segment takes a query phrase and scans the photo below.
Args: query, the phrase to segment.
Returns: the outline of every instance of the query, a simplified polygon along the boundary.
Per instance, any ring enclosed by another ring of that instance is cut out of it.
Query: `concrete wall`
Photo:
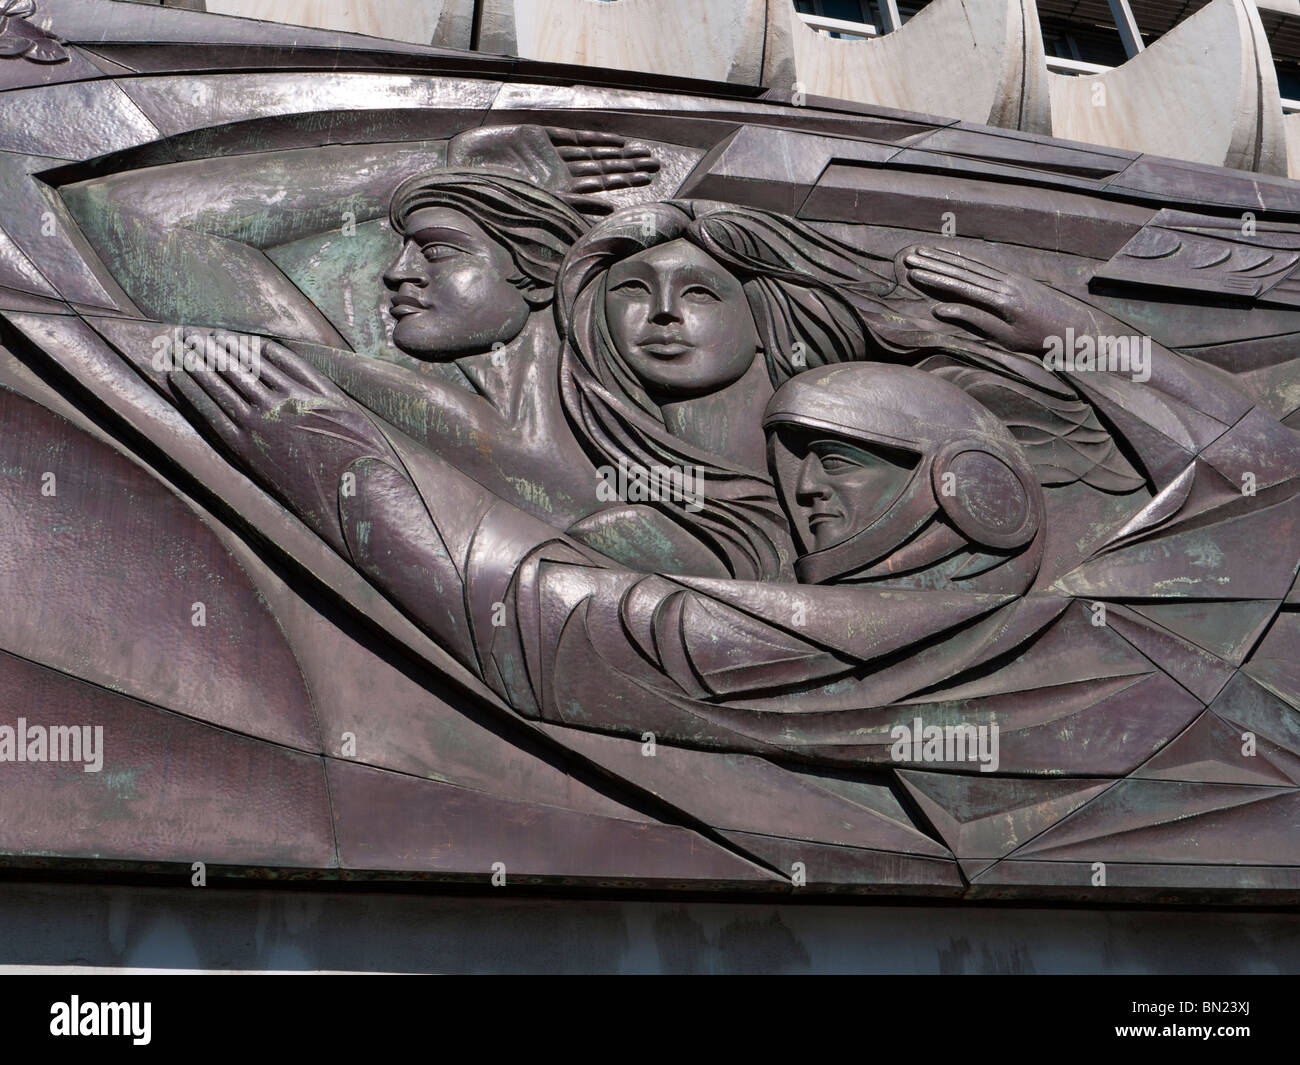
[[[1264,173],[1300,175],[1300,129],[1283,118],[1272,57],[1255,4],[1300,18],[1298,0],[1215,0],[1128,62],[1103,75],[1079,77],[1047,73],[1035,0],[936,0],[897,32],[873,40],[839,40],[815,31],[796,16],[791,0],[542,0],[252,0],[162,0],[170,6],[204,7],[210,12],[361,33],[452,48],[480,50],[542,60],[764,86],[970,121]]]
[[[1215,0],[1123,65],[1096,76],[1050,75],[1053,134],[1062,138],[1165,155],[1220,166],[1281,175],[1287,174],[1287,146],[1277,80],[1272,58],[1253,0]]]
[[[699,972],[938,973],[1278,973],[1300,971],[1300,915],[1292,913],[876,904],[782,904],[697,901],[621,901],[310,890],[143,887],[0,883],[0,971],[69,967],[187,970],[619,973]]]

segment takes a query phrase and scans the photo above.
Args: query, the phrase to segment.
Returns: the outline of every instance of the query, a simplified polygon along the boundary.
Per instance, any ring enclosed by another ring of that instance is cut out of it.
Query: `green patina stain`
[[[684,565],[672,540],[656,525],[648,521],[643,514],[631,513],[614,522],[583,531],[580,535],[570,531],[579,540],[614,561],[623,563],[639,571],[651,570],[665,573],[680,572]]]
[[[539,483],[535,483],[525,478],[510,477],[507,475],[506,479],[515,489],[520,498],[526,500],[541,509],[549,513],[553,512],[553,504],[545,486]]]
[[[209,209],[173,209],[174,186],[162,177],[155,188],[136,175],[105,178],[69,186],[63,199],[78,225],[136,303],[164,321],[199,321],[262,331],[267,321],[289,320],[310,309],[285,309],[247,284],[265,271],[269,256],[352,343],[362,350],[383,342],[382,273],[399,243],[386,224],[388,186],[384,181],[358,189],[359,175],[426,170],[445,161],[445,143],[440,139],[402,145],[339,145],[279,151],[252,133],[239,151],[247,153],[238,164],[207,174]],[[333,118],[328,114],[304,121],[328,127]],[[147,194],[158,196],[163,206],[155,207]]]
[[[499,658],[498,667],[506,690],[512,694],[516,692],[516,685],[517,673],[514,655],[508,653]]]
[[[106,788],[113,793],[116,798],[123,801],[132,801],[139,798],[135,791],[137,777],[150,766],[142,766],[138,768],[113,772],[103,771],[98,775],[100,783]]]

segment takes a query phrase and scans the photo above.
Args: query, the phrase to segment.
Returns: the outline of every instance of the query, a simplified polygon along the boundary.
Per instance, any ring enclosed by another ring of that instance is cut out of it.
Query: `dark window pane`
[[[861,0],[822,0],[822,14],[827,17],[857,22],[867,21],[863,13]]]

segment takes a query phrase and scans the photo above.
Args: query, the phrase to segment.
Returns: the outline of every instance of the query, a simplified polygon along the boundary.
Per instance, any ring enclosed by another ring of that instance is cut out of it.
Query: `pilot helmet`
[[[1025,453],[1002,422],[979,402],[948,380],[915,368],[894,364],[857,362],[822,366],[794,376],[774,394],[763,415],[772,471],[801,553],[795,571],[803,583],[881,579],[921,569],[964,551],[987,560],[967,572],[988,572],[1037,543],[1033,564],[1015,567],[1034,576],[1041,551],[1043,492]],[[809,443],[829,438],[881,456],[912,472],[890,482],[896,487],[892,499],[872,501],[870,520],[832,544],[816,548],[807,506],[796,497]],[[1029,585],[1022,575],[1012,579],[1022,592]]]

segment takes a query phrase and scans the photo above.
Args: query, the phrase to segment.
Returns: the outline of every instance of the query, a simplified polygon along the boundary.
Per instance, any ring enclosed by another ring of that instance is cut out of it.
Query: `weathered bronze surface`
[[[0,852],[4,864],[272,875],[1024,898],[1279,901],[1300,898],[1300,279],[1300,184],[915,116],[721,85],[682,86],[459,53],[269,26],[94,0],[43,0],[49,34],[0,4],[0,587],[1,591]]]

